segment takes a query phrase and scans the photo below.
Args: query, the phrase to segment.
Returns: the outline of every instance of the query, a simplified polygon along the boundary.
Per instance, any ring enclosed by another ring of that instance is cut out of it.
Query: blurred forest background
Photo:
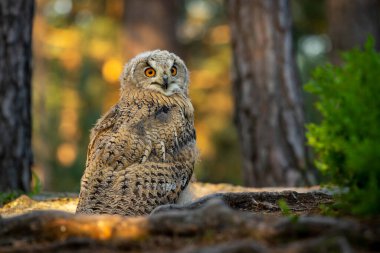
[[[119,77],[124,63],[138,53],[151,48],[150,41],[174,52],[184,59],[191,72],[190,95],[195,108],[195,125],[197,132],[197,141],[201,154],[201,159],[196,168],[196,177],[200,181],[242,184],[241,160],[237,135],[233,120],[233,101],[230,77],[232,56],[228,20],[223,0],[202,0],[168,1],[168,8],[158,8],[155,1],[136,1],[107,0],[92,1],[86,0],[37,0],[33,28],[33,132],[34,163],[33,170],[42,182],[45,190],[78,192],[81,177],[85,164],[89,131],[99,117],[111,107],[119,98]],[[303,84],[309,79],[311,71],[317,66],[327,61],[327,55],[332,48],[327,32],[325,1],[315,0],[291,0],[291,7],[293,26],[294,48],[300,76]],[[306,118],[306,122],[318,120],[318,116],[312,108],[313,98],[305,94],[304,98]],[[137,30],[143,41],[133,40],[136,19],[145,19],[146,15],[153,16],[151,24],[148,22]],[[149,27],[158,19],[166,16],[166,26],[175,29],[176,38],[172,38],[166,28]]]

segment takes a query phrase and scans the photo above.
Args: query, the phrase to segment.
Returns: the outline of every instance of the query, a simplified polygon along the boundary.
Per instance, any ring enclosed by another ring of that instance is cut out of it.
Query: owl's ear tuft
[[[185,85],[185,89],[184,91],[187,96],[188,94],[188,88],[190,81],[190,74],[187,67],[186,66],[186,65],[182,59],[178,56],[173,53],[170,53],[171,55],[175,60],[175,62],[179,63],[180,66],[181,64],[184,68],[185,74],[185,79],[184,81]]]
[[[134,65],[130,62],[129,62],[125,64],[123,71],[120,77],[121,90],[122,89],[126,88],[124,87],[132,80],[128,80],[133,76],[133,71],[134,71],[132,66]]]

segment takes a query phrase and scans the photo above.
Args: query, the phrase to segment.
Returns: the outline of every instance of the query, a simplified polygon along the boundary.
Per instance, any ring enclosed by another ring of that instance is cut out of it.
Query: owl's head
[[[121,87],[124,91],[127,87],[133,86],[137,88],[157,91],[167,96],[177,93],[181,93],[187,95],[188,91],[188,84],[189,80],[187,67],[181,59],[173,53],[162,50],[155,50],[142,53],[133,58],[125,65],[121,81]]]

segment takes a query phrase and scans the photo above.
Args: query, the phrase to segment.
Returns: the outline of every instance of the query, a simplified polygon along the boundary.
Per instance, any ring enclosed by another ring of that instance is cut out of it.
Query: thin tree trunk
[[[30,0],[2,0],[0,3],[0,191],[19,190],[26,191],[30,190],[32,157],[31,142],[31,73],[31,44],[32,24],[34,8],[34,1]]]
[[[300,88],[296,73],[292,49],[291,18],[288,0],[254,0],[250,1],[238,0],[227,0],[227,7],[229,11],[233,51],[233,87],[235,99],[235,118],[239,134],[243,159],[243,169],[245,184],[249,186],[292,186],[305,184],[305,157],[304,134],[304,122]]]
[[[380,49],[380,0],[327,0],[326,5],[326,10],[328,22],[328,33],[332,43],[331,60],[335,63],[340,63],[339,54],[343,51],[345,51],[357,46],[362,46],[370,34],[376,39],[376,49]]]
[[[181,49],[177,39],[176,38],[176,29],[180,14],[180,5],[181,1],[177,0],[124,0],[124,20],[126,35],[126,48],[128,57],[132,57],[141,52],[149,50],[159,49],[163,49],[171,51],[181,56]]]

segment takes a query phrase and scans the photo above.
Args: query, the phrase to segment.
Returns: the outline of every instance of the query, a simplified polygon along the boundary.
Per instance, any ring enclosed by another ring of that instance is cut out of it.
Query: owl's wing
[[[140,155],[147,144],[143,132],[142,134],[136,122],[146,119],[153,113],[146,105],[134,101],[121,107],[117,104],[110,109],[102,118],[100,118],[94,127],[91,132],[87,155],[86,168],[91,167],[98,167],[102,165],[109,167],[114,167],[121,163],[125,167],[140,161]]]
[[[121,110],[120,112],[120,108],[118,104],[116,104],[104,115],[98,120],[94,127],[91,131],[90,138],[89,146],[88,147],[88,151],[91,151],[92,148],[97,139],[102,132],[110,128],[116,127],[114,126],[117,125],[117,121],[120,116]]]
[[[91,162],[90,156],[94,150],[94,146],[96,146],[96,142],[98,139],[104,132],[113,127],[117,124],[117,120],[120,114],[120,110],[117,104],[111,108],[108,112],[99,119],[94,127],[91,131],[89,144],[87,153],[86,166],[81,182],[81,190],[80,195],[82,196],[88,194],[88,187],[89,181],[92,177],[92,175],[95,169]]]
[[[86,166],[81,182],[81,188],[79,201],[77,209],[78,213],[92,207],[88,203],[93,199],[98,199],[100,192],[109,188],[111,182],[115,180],[115,176],[112,172],[116,170],[121,170],[128,167],[132,164],[140,162],[141,157],[144,151],[147,146],[147,142],[135,126],[136,121],[148,118],[152,110],[133,100],[132,102],[125,104],[121,107],[117,104],[110,109],[107,113],[98,120],[91,132],[87,155]],[[109,177],[106,173],[111,173]]]

